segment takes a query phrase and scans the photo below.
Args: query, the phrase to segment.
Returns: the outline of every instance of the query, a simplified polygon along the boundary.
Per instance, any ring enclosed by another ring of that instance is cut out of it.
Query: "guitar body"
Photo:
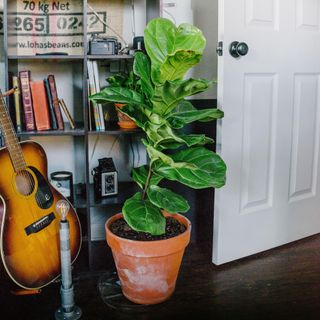
[[[20,144],[27,167],[22,171],[16,174],[7,148],[0,149],[0,228],[0,248],[2,263],[9,277],[19,286],[26,289],[38,289],[54,281],[60,274],[60,247],[59,232],[60,216],[56,209],[56,202],[66,199],[49,184],[47,176],[47,159],[43,148],[35,142],[27,141]],[[70,225],[70,238],[71,258],[73,262],[79,253],[81,244],[81,229],[79,219],[74,209],[71,205],[67,218]]]

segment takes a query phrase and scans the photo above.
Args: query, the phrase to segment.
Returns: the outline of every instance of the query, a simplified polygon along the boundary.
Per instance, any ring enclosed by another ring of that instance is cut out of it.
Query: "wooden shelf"
[[[108,128],[104,131],[89,131],[88,134],[91,135],[114,135],[131,134],[140,134],[144,132],[139,128],[131,129],[122,129],[118,127],[119,128]]]
[[[17,133],[18,137],[33,136],[83,136],[86,134],[85,133],[84,129],[66,129],[64,130],[58,130],[38,131],[26,131]]]
[[[123,54],[123,55],[119,54],[120,55],[87,55],[87,59],[92,60],[117,60],[128,59],[132,59],[135,58],[131,55],[129,55]]]
[[[56,55],[52,54],[50,55],[10,55],[8,56],[8,60],[61,60],[65,61],[72,60],[84,60],[85,56],[83,55]],[[89,60],[129,60],[135,58],[131,55],[128,55],[125,54],[121,55],[87,55],[86,58]]]
[[[61,61],[78,60],[83,60],[85,56],[81,55],[9,55],[8,58],[8,60],[57,60]]]

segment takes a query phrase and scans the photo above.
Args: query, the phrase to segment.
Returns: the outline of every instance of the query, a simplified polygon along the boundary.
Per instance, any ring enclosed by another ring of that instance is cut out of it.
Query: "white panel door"
[[[219,0],[219,40],[223,41],[223,55],[218,58],[218,106],[225,111],[225,118],[218,123],[217,148],[228,167],[226,186],[216,191],[215,202],[213,263],[220,264],[262,251],[320,232],[319,138],[320,130],[320,0]],[[229,44],[235,40],[246,43],[250,49],[247,55],[235,58],[229,54]]]

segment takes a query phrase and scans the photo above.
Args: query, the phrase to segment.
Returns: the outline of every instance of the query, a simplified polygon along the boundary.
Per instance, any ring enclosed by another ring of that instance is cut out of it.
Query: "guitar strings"
[[[27,164],[24,157],[22,152],[22,148],[19,142],[15,133],[11,118],[5,105],[5,102],[2,94],[0,89],[0,115],[2,108],[6,117],[0,117],[0,127],[2,127],[5,134],[4,135],[5,140],[14,169],[17,174],[22,176],[24,181],[21,192],[29,196],[33,192],[35,185],[35,181],[32,174],[28,170]],[[56,252],[51,250],[51,246],[44,247],[43,243],[47,238],[48,236],[51,237],[51,232],[49,229],[45,228],[44,232],[36,234],[32,239],[33,242],[34,240],[43,252],[48,252],[47,258],[54,262],[52,259],[55,253]],[[27,207],[30,215],[34,222],[38,220],[38,216],[33,207],[31,202],[27,198],[25,201],[25,207]],[[9,145],[13,146],[12,145],[12,141],[15,145],[14,151],[20,152],[19,153],[18,167],[16,171],[15,165],[17,165],[16,161],[12,155],[10,154],[14,154],[9,149]],[[11,135],[7,136],[9,129],[3,121],[3,118],[7,118],[7,125],[11,126]],[[43,206],[42,198],[37,195],[36,192],[35,197],[39,205],[39,203]],[[11,142],[10,139],[13,139]]]
[[[22,184],[21,190],[18,189],[19,192],[26,196],[32,194],[35,187],[35,181],[31,173],[27,171],[27,165],[23,155],[22,150],[15,133],[11,117],[10,117],[4,98],[0,88],[0,94],[1,98],[0,100],[1,104],[0,106],[3,110],[6,116],[6,120],[7,120],[11,130],[12,135],[11,138],[14,141],[10,141],[10,137],[4,134],[6,144],[9,150],[9,146],[13,143],[18,147],[15,151],[19,152],[19,166],[18,171],[15,170],[16,173],[22,177],[24,182],[26,182]],[[29,209],[29,212],[34,221],[38,220],[36,216],[32,207],[28,201],[26,203]],[[5,127],[5,123],[0,120],[0,124],[3,128],[4,133],[8,133],[10,131]],[[10,157],[13,164],[14,169],[16,169],[15,166],[16,162],[10,152],[9,153]],[[38,203],[42,203],[41,198],[40,200],[37,194],[35,194]],[[17,179],[16,182],[17,184]]]
[[[15,152],[18,152],[19,159],[19,163],[17,175],[21,175],[27,183],[22,183],[22,188],[21,192],[25,195],[30,195],[33,191],[35,186],[35,182],[32,176],[27,170],[25,170],[27,167],[25,160],[22,153],[21,147],[15,134],[12,134],[12,137],[13,141],[10,141],[10,138],[6,135],[8,134],[4,134],[4,135],[8,149],[10,145],[14,145]],[[1,91],[0,89],[2,107],[6,115],[6,119],[10,128],[12,133],[14,133],[12,120],[6,107],[6,104],[3,96]],[[15,159],[13,158],[12,153],[9,152],[14,168],[16,164],[17,164]],[[8,128],[5,128],[5,123],[2,123],[4,133],[9,133]],[[24,168],[20,169],[21,165],[21,163],[23,167]],[[19,146],[18,148],[15,146]]]
[[[27,183],[28,184],[23,183],[21,192],[25,195],[30,195],[34,191],[35,185],[35,180],[31,173],[24,169],[28,168],[22,152],[21,147],[15,134],[12,135],[14,145],[20,147],[15,150],[20,153],[19,154],[19,162],[22,163],[23,168],[17,172],[17,175],[21,175]],[[10,127],[11,127],[11,132],[14,133],[12,120],[10,116],[7,108],[5,107],[6,105],[4,98],[0,90],[2,106],[6,114],[6,118]],[[40,196],[36,193],[35,195],[37,202],[42,207],[45,203]],[[10,145],[10,138],[5,135],[6,142]],[[13,158],[12,160],[13,164],[15,161]],[[6,131],[5,129],[4,132]]]
[[[4,134],[6,145],[8,149],[11,144],[10,137],[17,147],[13,150],[19,152],[19,165],[16,172],[15,163],[15,159],[11,156],[10,149],[9,153],[15,172],[23,177],[25,182],[22,187],[24,194],[30,194],[33,192],[35,184],[35,180],[32,174],[28,171],[28,167],[23,154],[21,146],[15,133],[11,118],[9,115],[8,110],[5,106],[5,102],[0,88],[0,116],[1,114],[1,109],[3,109],[6,115],[9,122],[8,125],[11,126],[11,130],[12,134],[11,137]],[[48,237],[52,238],[52,231],[45,227],[44,232],[36,233],[32,239],[30,240],[36,242],[42,252],[46,252],[47,259],[49,259],[53,262],[56,262],[55,257],[56,252],[53,246],[48,246],[44,247],[44,243],[46,243]],[[33,209],[32,203],[26,199],[25,205],[29,210],[30,217],[35,221],[38,220],[37,213]],[[5,129],[3,131],[8,133],[9,131],[5,126],[3,122],[4,117],[0,117],[0,127]],[[42,198],[39,199],[39,197],[36,192],[35,196],[38,202],[43,205]],[[28,184],[32,188],[30,189],[28,188]]]

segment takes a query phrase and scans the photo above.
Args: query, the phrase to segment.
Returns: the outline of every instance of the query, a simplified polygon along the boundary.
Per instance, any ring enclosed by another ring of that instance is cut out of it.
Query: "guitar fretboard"
[[[11,159],[11,160],[16,173],[26,168],[26,163],[23,155],[22,150],[15,132],[11,119],[5,104],[4,98],[0,89],[0,127],[5,140],[5,143]]]

